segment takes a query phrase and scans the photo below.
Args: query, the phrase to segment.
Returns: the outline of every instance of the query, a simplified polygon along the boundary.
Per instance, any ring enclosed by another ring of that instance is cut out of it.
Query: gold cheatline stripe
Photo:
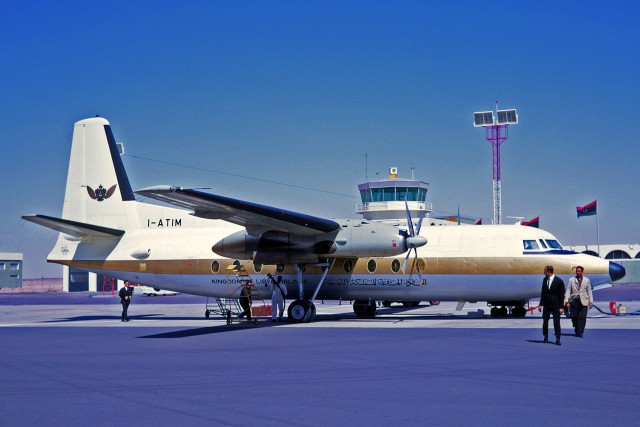
[[[575,262],[569,257],[559,264],[557,257],[536,256],[521,258],[500,257],[440,258],[419,258],[422,274],[478,274],[489,275],[510,274],[518,275],[527,274],[542,274],[543,266],[549,264],[554,265],[556,274],[574,274]],[[60,261],[59,263],[71,267],[90,270],[132,271],[154,274],[176,274],[193,275],[227,274],[226,268],[235,261],[230,259],[196,259],[190,260],[126,261]],[[345,262],[350,261],[353,266],[350,274],[369,274],[368,265],[371,261],[375,261],[375,274],[402,274],[401,270],[397,272],[392,271],[392,262],[397,259],[396,270],[405,259],[397,258],[350,258],[336,260],[329,274],[349,274],[345,269]],[[295,274],[295,267],[286,265],[282,271],[277,271],[276,265],[265,265],[260,269],[255,269],[251,261],[241,261],[250,274]],[[604,264],[600,268],[584,265],[589,274],[608,274],[608,266]],[[417,272],[415,259],[410,259],[407,265],[407,273]],[[321,274],[321,267],[308,267],[304,273]],[[212,267],[215,261],[220,266],[216,272]]]

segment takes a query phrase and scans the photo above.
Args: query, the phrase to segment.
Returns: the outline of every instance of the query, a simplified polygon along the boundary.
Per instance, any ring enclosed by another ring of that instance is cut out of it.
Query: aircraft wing
[[[253,234],[272,230],[301,235],[315,235],[340,230],[340,225],[335,221],[268,206],[184,188],[168,186],[153,186],[135,192],[140,195],[188,209],[193,210],[195,216],[211,219],[220,219],[246,227],[249,234]]]
[[[87,237],[119,237],[126,233],[122,230],[109,228],[86,223],[57,218],[44,215],[30,215],[22,216],[23,219],[78,238]]]

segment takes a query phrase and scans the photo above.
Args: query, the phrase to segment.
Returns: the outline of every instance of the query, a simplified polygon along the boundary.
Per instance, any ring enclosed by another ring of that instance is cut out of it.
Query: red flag
[[[482,225],[482,218],[481,218],[474,224],[477,225]]]
[[[595,215],[597,214],[597,200],[594,201],[586,205],[581,207],[577,207],[577,217]]]
[[[531,219],[533,220],[522,222],[522,225],[527,226],[536,227],[534,228],[539,228],[539,215],[538,217]]]

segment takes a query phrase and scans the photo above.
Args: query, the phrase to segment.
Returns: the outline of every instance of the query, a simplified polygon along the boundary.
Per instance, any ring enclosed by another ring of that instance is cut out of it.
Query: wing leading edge
[[[195,216],[210,219],[221,219],[239,225],[244,226],[249,234],[257,234],[267,231],[280,231],[300,235],[316,235],[340,230],[340,225],[335,221],[277,208],[190,189],[168,186],[155,186],[136,191],[137,194],[194,211]]]

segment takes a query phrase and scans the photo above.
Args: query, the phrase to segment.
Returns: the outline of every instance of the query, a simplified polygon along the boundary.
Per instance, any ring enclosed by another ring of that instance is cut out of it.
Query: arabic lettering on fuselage
[[[326,278],[323,285],[332,286],[407,286],[420,286],[420,281],[416,278],[394,278],[382,277],[378,278],[372,277],[370,278],[336,277],[334,278]],[[238,284],[236,277],[231,278],[212,278],[211,283],[215,285],[225,284]],[[270,279],[261,277],[254,279],[255,286],[270,286],[271,282]],[[299,282],[295,279],[283,279],[283,283],[288,286],[297,286]],[[315,284],[304,279],[303,283],[310,286]]]

